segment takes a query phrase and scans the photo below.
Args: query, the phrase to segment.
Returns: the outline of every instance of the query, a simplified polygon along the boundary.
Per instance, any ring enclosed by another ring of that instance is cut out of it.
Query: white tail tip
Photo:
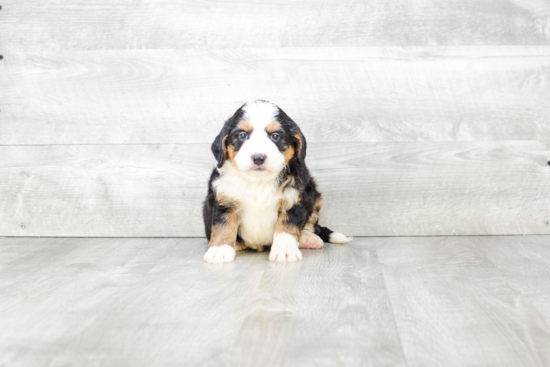
[[[351,239],[352,238],[348,237],[341,233],[337,232],[332,232],[329,237],[329,242],[336,244],[344,244],[350,241]]]

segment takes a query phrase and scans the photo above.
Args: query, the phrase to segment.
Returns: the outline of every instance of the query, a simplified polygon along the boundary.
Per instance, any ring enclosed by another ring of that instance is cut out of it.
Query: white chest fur
[[[292,188],[280,189],[277,178],[253,181],[249,181],[230,165],[226,164],[221,171],[222,175],[213,184],[216,192],[238,204],[237,212],[239,220],[239,234],[247,247],[259,249],[264,245],[268,245],[272,243],[279,213],[281,206],[288,208],[292,207],[298,200],[298,191]]]

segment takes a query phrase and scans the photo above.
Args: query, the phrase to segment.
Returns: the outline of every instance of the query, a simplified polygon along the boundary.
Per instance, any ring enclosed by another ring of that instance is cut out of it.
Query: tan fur
[[[226,245],[233,246],[235,242],[237,234],[237,226],[232,223],[221,225],[212,225],[212,232],[211,239],[209,243],[209,247]]]
[[[309,217],[303,229],[304,230],[314,233],[315,232],[314,227],[314,226],[317,221],[319,216],[319,212],[321,208],[322,203],[322,199],[319,195],[315,202],[313,211]]]
[[[236,127],[243,130],[247,132],[251,132],[253,130],[253,126],[249,121],[245,120],[240,120]]]
[[[284,198],[288,200],[286,200],[281,202],[278,217],[277,224],[275,230],[275,235],[285,233],[289,234],[299,241],[300,237],[300,228],[293,224],[287,222],[287,211],[291,208],[298,202],[301,200],[298,194],[298,190],[292,189],[295,192],[292,192],[293,198]],[[284,191],[291,193],[288,189]]]
[[[222,205],[222,206],[227,207],[233,208],[237,208],[238,204],[234,200],[229,198],[222,193],[217,193],[216,197],[216,201]],[[236,215],[236,210],[234,210],[229,213],[235,213]]]
[[[212,232],[209,244],[208,245],[209,247],[216,246],[224,246],[222,245],[234,246],[236,240],[238,228],[238,217],[236,212],[233,210],[225,214],[225,222],[222,224],[216,224],[212,226]],[[216,196],[221,205],[227,206],[231,205],[232,202],[221,195]]]
[[[227,156],[229,160],[233,163],[234,159],[234,158],[236,155],[236,154],[232,145],[229,145],[228,149],[227,147]]]
[[[283,152],[283,154],[285,158],[285,164],[288,164],[290,160],[291,160],[295,153],[294,147],[290,146]]]
[[[300,237],[300,230],[296,225],[289,223],[285,222],[287,217],[286,212],[284,213],[279,215],[276,228],[275,231],[275,235],[286,233],[289,234],[297,240],[295,241],[299,241]]]
[[[306,223],[300,234],[299,245],[300,248],[307,248],[314,249],[323,247],[323,240],[315,234],[314,224],[317,223],[319,216],[319,211],[322,204],[322,200],[320,196],[315,201],[314,207],[312,212],[308,218]]]
[[[301,133],[296,132],[291,135],[297,140],[297,144],[296,155],[300,158],[303,142]]]
[[[265,127],[266,131],[270,134],[282,128],[281,124],[278,121],[274,120],[273,120]]]
[[[245,131],[249,133],[253,130],[253,126],[252,125],[249,121],[245,120],[240,120],[236,127]],[[237,151],[236,153],[232,145],[227,146],[227,156],[228,158],[232,163],[234,166],[234,159],[238,153]]]
[[[295,183],[295,178],[291,176],[284,180],[280,185],[277,191],[278,193],[282,193],[279,203],[278,209],[279,213],[284,212],[292,208],[295,204],[301,200],[299,196],[299,192],[293,187]]]
[[[225,162],[227,157],[227,153],[226,140],[228,135],[226,132],[223,137],[221,141],[222,148],[223,152],[223,159],[221,164],[223,165]]]

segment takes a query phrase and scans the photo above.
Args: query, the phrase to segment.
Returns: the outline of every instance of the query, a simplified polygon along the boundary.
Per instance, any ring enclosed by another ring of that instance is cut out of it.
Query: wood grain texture
[[[518,292],[517,297],[518,304],[530,304],[534,309],[531,315],[537,317],[538,324],[546,331],[550,330],[550,283],[546,280],[550,279],[550,242],[548,236],[533,236],[527,241],[522,241],[522,237],[513,237],[503,242],[496,237],[482,238],[473,238],[472,240],[491,262],[497,266],[501,272],[502,279],[513,289]],[[544,365],[550,365],[550,343],[542,342],[535,345],[537,349],[544,353],[545,358],[542,359]]]
[[[266,252],[239,251],[234,263],[222,265],[206,265],[201,259],[207,246],[206,239],[34,238],[0,238],[0,365],[5,366],[150,366],[333,366],[548,366],[550,362],[550,330],[548,312],[550,260],[548,246],[550,236],[357,238],[348,245],[327,245],[321,250],[304,250],[304,261],[288,264],[269,264]]]
[[[202,223],[201,204],[206,195],[209,172],[215,166],[208,145],[184,145],[77,146],[38,146],[0,147],[0,155],[6,159],[0,164],[3,178],[0,182],[2,220],[9,220],[2,227],[1,233],[11,227],[14,235],[20,235],[67,236],[137,236],[165,237],[178,236],[204,236],[204,227]]]
[[[109,310],[118,299],[126,299],[124,294],[161,260],[174,251],[182,240],[168,239],[161,241],[149,239],[67,239],[59,238],[45,239],[0,239],[0,261],[0,294],[0,366],[37,366],[50,364],[54,358],[78,338],[80,334],[90,327],[94,320]],[[193,250],[192,246],[183,250],[180,246],[182,256]]]
[[[255,292],[254,299],[247,310],[247,315],[232,348],[225,353],[213,358],[213,367],[225,364],[243,366],[407,366],[401,348],[384,281],[375,251],[359,242],[346,245],[326,244],[322,250],[303,250],[304,260],[295,265],[273,263],[267,264],[265,272]]]
[[[550,44],[550,4],[540,0],[483,0],[450,0],[442,4],[435,0],[427,0],[413,3],[404,0],[394,1],[327,0],[320,3],[314,0],[238,1],[191,1],[163,0],[140,2],[125,0],[54,0],[44,3],[37,0],[16,1],[6,0],[3,4],[0,26],[0,48],[20,51],[53,50],[159,49],[180,48],[275,47],[421,45],[497,45]]]
[[[210,355],[231,345],[245,315],[241,313],[247,306],[265,268],[264,261],[241,261],[239,266],[209,267],[201,261],[207,245],[206,239],[38,239],[10,239],[0,240],[0,252],[12,258],[1,269],[3,283],[11,284],[0,289],[0,365],[19,366],[36,366],[41,365],[60,366],[73,365],[77,360],[79,365],[125,366],[178,365],[193,366]]]
[[[0,278],[12,285],[0,289],[0,363],[11,366],[70,365],[78,361],[79,366],[221,366],[267,366],[322,365],[333,362],[365,366],[401,366],[405,364],[384,282],[374,252],[359,246],[329,246],[322,250],[304,250],[304,260],[297,264],[273,264],[268,262],[266,253],[239,251],[235,263],[217,266],[203,263],[202,258],[207,244],[205,239],[9,239],[0,240],[0,257],[6,266],[0,266]]]
[[[454,237],[373,239],[384,274],[405,355],[409,366],[548,366],[550,362],[550,326],[548,322],[548,302],[545,311],[524,293],[527,286],[535,289],[539,300],[548,299],[548,287],[541,287],[541,280],[550,270],[550,262],[535,251],[526,251],[526,247],[542,249],[541,240],[548,244],[547,237]],[[512,267],[526,273],[519,282],[509,283],[513,278],[505,267],[515,261],[508,262],[503,268],[491,260],[494,258],[522,259]],[[524,283],[523,290],[516,287],[517,283]]]
[[[298,122],[310,142],[450,141],[493,140],[543,140],[550,136],[550,46],[503,46],[499,47],[441,47],[245,49],[20,53],[9,50],[0,64],[0,145],[44,144],[209,143],[219,132],[224,121],[245,101],[261,98],[276,103]]]
[[[177,244],[153,269],[143,276],[135,286],[109,305],[111,312],[100,313],[93,319],[87,329],[69,343],[63,351],[52,358],[52,366],[66,366],[78,361],[82,364],[108,366],[204,366],[203,361],[232,347],[266,266],[266,258],[247,258],[257,253],[241,253],[239,264],[218,267],[203,263],[203,255],[207,248],[207,239],[179,239]],[[154,248],[157,243],[151,243],[149,247]]]
[[[350,235],[361,236],[500,234],[550,234],[550,188],[549,143],[524,140],[503,142],[391,143],[309,144],[307,161],[324,197],[320,220],[321,224]],[[201,213],[201,204],[205,197],[207,180],[215,163],[207,144],[91,146],[26,146],[0,147],[0,200],[0,235],[19,236],[204,236]]]

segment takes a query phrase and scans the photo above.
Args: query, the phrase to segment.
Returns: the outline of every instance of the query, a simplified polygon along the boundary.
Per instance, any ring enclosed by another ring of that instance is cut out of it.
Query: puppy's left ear
[[[299,163],[303,163],[305,159],[307,146],[306,140],[298,125],[281,109],[279,107],[279,121],[287,128],[291,135],[295,140],[296,144],[295,151],[296,158]]]
[[[298,159],[298,161],[303,162],[306,156],[307,143],[305,138],[297,124],[293,122],[291,125],[290,131],[291,135],[295,138],[296,142],[296,155]]]

